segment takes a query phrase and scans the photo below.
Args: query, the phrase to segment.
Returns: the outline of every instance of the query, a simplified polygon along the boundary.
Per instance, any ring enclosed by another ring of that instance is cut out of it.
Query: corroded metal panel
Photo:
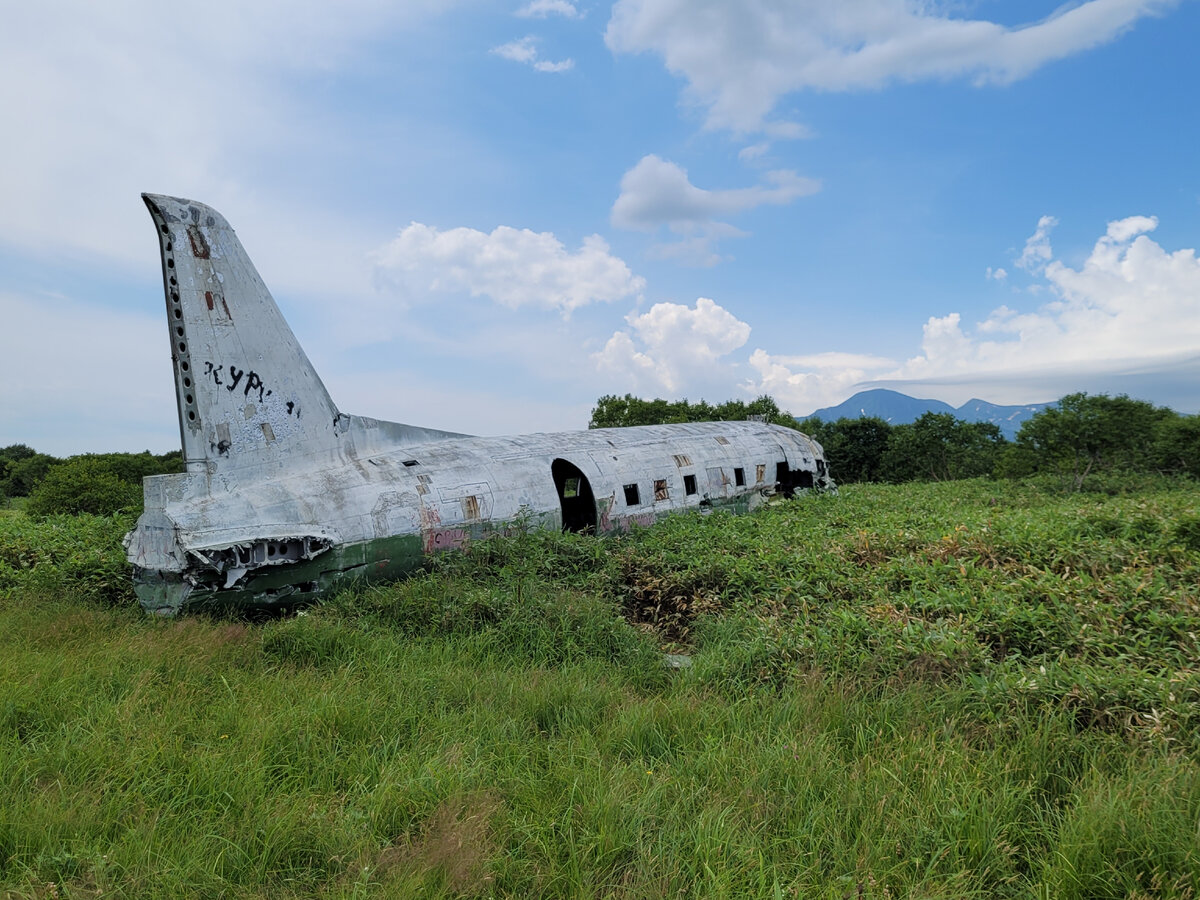
[[[186,473],[145,479],[145,512],[125,541],[139,595],[145,608],[166,615],[199,605],[268,606],[308,601],[352,578],[396,577],[416,566],[424,554],[462,548],[472,541],[515,527],[574,527],[609,533],[652,524],[664,515],[690,510],[751,509],[773,493],[832,486],[821,446],[797,431],[756,422],[719,422],[482,438],[344,414],[335,406],[232,229],[216,211],[190,200],[143,194],[159,234]],[[575,473],[556,482],[555,469]]]

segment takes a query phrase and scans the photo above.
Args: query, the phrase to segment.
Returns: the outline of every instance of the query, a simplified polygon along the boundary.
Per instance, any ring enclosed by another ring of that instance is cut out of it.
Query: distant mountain
[[[820,409],[810,415],[828,422],[843,418],[877,417],[894,425],[911,423],[926,412],[949,413],[967,422],[989,422],[998,426],[1006,438],[1013,439],[1024,422],[1038,412],[1054,404],[1050,403],[1004,406],[977,399],[969,400],[957,409],[942,401],[931,399],[917,399],[895,391],[884,389],[874,389],[858,393],[837,406]]]

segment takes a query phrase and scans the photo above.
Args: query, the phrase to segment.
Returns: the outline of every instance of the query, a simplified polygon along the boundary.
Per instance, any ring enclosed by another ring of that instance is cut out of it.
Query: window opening
[[[687,467],[692,465],[692,462],[689,456],[681,454],[673,455],[673,459],[677,467]]]
[[[756,464],[756,484],[762,484],[765,478],[765,464]]]
[[[669,499],[668,487],[665,479],[654,481],[654,495],[655,501],[665,500]]]
[[[745,486],[745,473],[744,468],[734,468],[735,484],[738,486]]]
[[[640,505],[639,486],[635,483],[624,485],[624,492],[625,502],[627,506],[631,507]]]
[[[693,495],[697,493],[696,476],[689,474],[684,476],[685,495]]]

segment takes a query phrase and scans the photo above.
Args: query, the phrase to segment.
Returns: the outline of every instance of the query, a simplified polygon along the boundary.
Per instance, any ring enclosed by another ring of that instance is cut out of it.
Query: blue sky
[[[231,222],[343,411],[481,434],[581,428],[603,393],[719,400],[769,393],[799,416],[876,385],[949,401],[1040,402],[1074,390],[1125,392],[1188,412],[1200,411],[1200,121],[1193,110],[1200,81],[1200,5],[1193,0],[1093,0],[1065,5],[1013,0],[617,0],[210,2],[201,8],[128,0],[106,4],[55,2],[8,10],[0,40],[0,392],[0,445],[23,441],[49,453],[176,448],[178,436],[156,240],[140,191],[187,196],[218,208]]]

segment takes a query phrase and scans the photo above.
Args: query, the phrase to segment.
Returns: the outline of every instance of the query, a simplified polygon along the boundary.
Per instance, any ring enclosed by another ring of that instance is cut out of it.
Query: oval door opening
[[[552,464],[552,473],[562,512],[562,528],[564,532],[594,532],[596,527],[596,506],[592,490],[587,478],[577,466],[563,459],[556,459]]]

